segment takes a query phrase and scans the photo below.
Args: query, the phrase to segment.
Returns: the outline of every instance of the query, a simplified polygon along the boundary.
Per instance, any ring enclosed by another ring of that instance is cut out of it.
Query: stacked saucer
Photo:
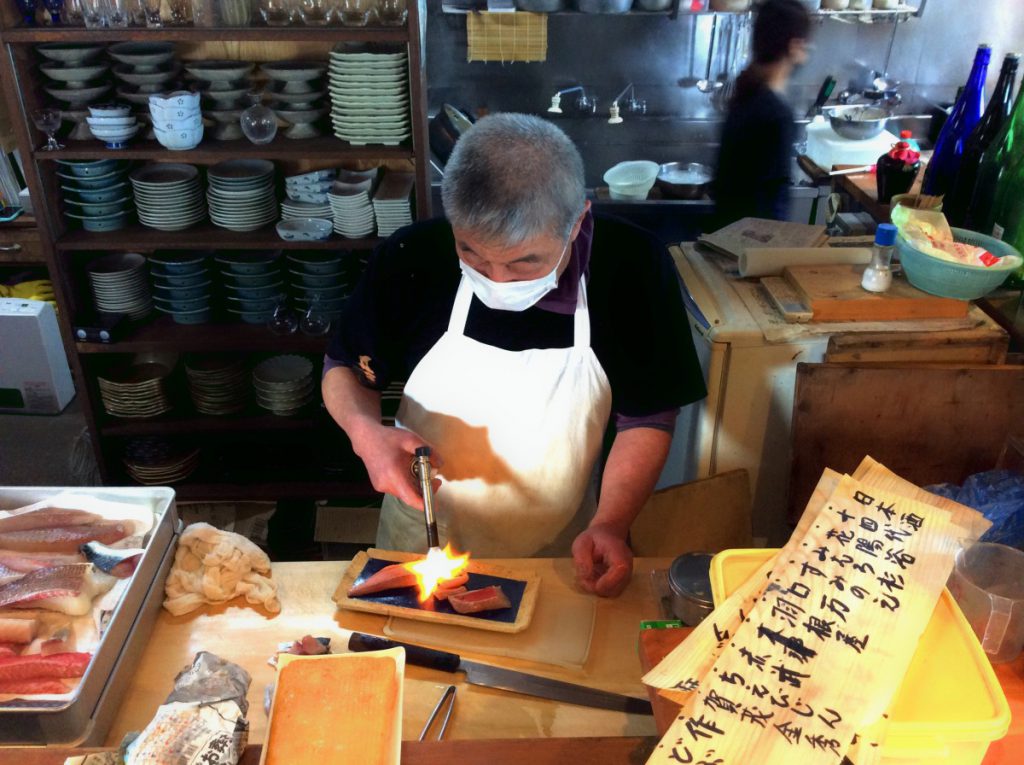
[[[116,253],[101,257],[89,263],[86,269],[97,310],[102,313],[125,314],[132,319],[141,319],[151,312],[153,305],[146,273],[146,258],[139,253]]]
[[[157,310],[170,314],[175,322],[181,324],[196,324],[208,322],[212,317],[212,284],[207,253],[178,251],[177,252],[155,253],[149,257],[151,276],[154,288],[154,298]]]
[[[226,160],[209,168],[207,199],[209,203],[211,219],[215,225],[234,231],[252,231],[266,226],[277,218],[277,203],[274,188],[274,164],[268,160],[252,159]]]
[[[272,357],[260,363],[254,368],[252,377],[258,405],[276,415],[285,416],[297,413],[313,401],[315,384],[313,375],[314,369],[312,362],[305,357],[289,354]]]
[[[367,179],[354,183],[336,181],[327,195],[333,214],[335,232],[347,238],[359,238],[371,236],[377,227],[371,198],[372,180]]]
[[[196,410],[200,413],[210,415],[224,415],[236,413],[245,408],[249,390],[249,381],[244,358],[220,354],[192,355],[184,361],[190,395]]]
[[[384,237],[389,236],[398,229],[412,223],[411,197],[415,182],[415,174],[400,172],[388,172],[373,197],[373,204],[379,236]]]
[[[56,160],[60,168],[57,172],[66,203],[65,216],[80,221],[85,231],[110,231],[124,228],[128,221],[132,203],[131,194],[125,181],[128,168],[128,163],[110,159],[80,161]]]
[[[127,141],[134,137],[140,130],[141,126],[136,117],[131,115],[127,106],[121,107],[106,105],[89,107],[89,115],[86,119],[91,133],[99,140],[103,141],[107,149],[121,149],[126,147]]]
[[[186,443],[157,436],[144,436],[128,439],[122,460],[130,477],[142,485],[162,485],[169,484],[186,479],[199,465],[200,448]]]
[[[329,220],[333,220],[333,211],[329,203],[317,204],[318,203],[298,202],[287,199],[281,204],[281,220],[304,219],[312,218]]]
[[[260,69],[268,77],[267,88],[268,94],[273,100],[271,107],[280,119],[292,125],[284,134],[287,138],[298,139],[316,137],[322,133],[315,125],[328,111],[318,100],[324,95],[322,77],[328,68],[325,64],[318,62],[294,61],[282,61],[262,64]],[[294,96],[309,100],[296,102],[280,101],[281,95]]]
[[[296,308],[305,313],[312,309],[323,314],[329,319],[334,320],[338,318],[345,302],[350,294],[356,277],[355,258],[351,253],[339,253],[319,251],[289,253],[287,258],[293,299]]]
[[[204,114],[215,122],[216,126],[212,138],[216,140],[235,140],[243,137],[239,120],[242,112],[247,107],[246,96],[251,90],[250,74],[254,65],[248,62],[217,60],[189,62],[185,67],[189,74],[198,80],[196,84],[203,97]]]
[[[172,372],[175,362],[175,358],[142,358],[136,357],[126,364],[98,376],[100,396],[107,413],[113,416],[128,418],[143,418],[154,417],[167,412],[173,408],[165,387],[165,381]]]
[[[243,322],[254,324],[264,324],[273,317],[275,308],[279,305],[284,288],[280,266],[281,260],[281,251],[264,251],[249,252],[219,252],[216,257],[225,289],[228,312],[238,315]]]
[[[176,231],[185,229],[206,219],[206,206],[203,200],[201,182],[198,169],[192,165],[177,163],[154,163],[142,167],[131,173],[130,178],[134,192],[139,220],[143,225],[163,231]]]
[[[407,54],[378,46],[362,44],[340,43],[330,54],[329,83],[332,105],[331,116],[335,136],[356,145],[375,144],[396,145],[409,138],[411,133],[408,88]]]
[[[166,90],[173,90],[175,85],[179,81],[180,63],[176,58],[175,43],[167,41],[148,41],[132,42],[128,41],[111,45],[108,50],[109,56],[119,63],[114,67],[114,75],[118,81],[117,95],[120,100],[132,103],[139,121],[150,125],[152,121],[148,108],[149,95]],[[144,137],[151,140],[155,137],[151,129]]]
[[[290,204],[301,203],[303,207],[296,207],[294,211],[304,213],[293,217],[306,217],[331,218],[331,213],[327,195],[337,175],[337,171],[332,168],[310,172],[300,175],[285,177],[285,190]]]

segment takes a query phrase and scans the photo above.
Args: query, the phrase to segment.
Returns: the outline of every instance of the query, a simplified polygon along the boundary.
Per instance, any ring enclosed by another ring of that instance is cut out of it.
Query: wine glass
[[[299,326],[302,332],[307,335],[314,336],[322,336],[329,332],[331,325],[331,321],[329,317],[321,308],[319,295],[314,295],[310,301],[306,312],[300,321]]]
[[[366,26],[368,22],[371,10],[373,9],[373,0],[339,0],[339,12],[343,26]]]
[[[378,18],[381,24],[387,26],[400,26],[406,23],[408,13],[407,6],[407,0],[378,0],[376,8]]]
[[[61,14],[64,9],[64,0],[43,0],[43,4],[45,8],[50,15],[52,24],[56,26],[61,25]]]
[[[161,12],[162,0],[141,0],[145,14],[145,22],[147,27],[154,28],[158,28],[163,26],[163,22],[161,16]]]
[[[48,108],[33,111],[31,117],[36,127],[41,131],[46,133],[48,139],[47,144],[40,150],[47,151],[52,151],[66,148],[56,140],[55,134],[62,124],[62,112],[58,109]]]
[[[248,94],[253,104],[240,114],[240,123],[242,131],[247,138],[254,144],[265,144],[271,142],[276,135],[278,129],[277,118],[273,110],[261,104],[261,96],[259,92],[254,91]]]
[[[37,0],[16,0],[17,7],[21,14],[25,26],[34,26],[36,23],[36,12],[38,5]]]
[[[299,322],[295,314],[288,306],[287,301],[284,295],[277,295],[278,301],[271,318],[267,324],[269,330],[277,335],[288,335],[293,334],[298,330]]]

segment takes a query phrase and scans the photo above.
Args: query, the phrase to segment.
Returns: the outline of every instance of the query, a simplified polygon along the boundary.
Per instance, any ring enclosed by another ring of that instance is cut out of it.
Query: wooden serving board
[[[961,318],[966,316],[970,305],[968,301],[937,297],[917,289],[901,278],[894,278],[891,289],[885,293],[871,293],[861,287],[861,280],[865,266],[855,265],[829,265],[825,266],[795,266],[784,269],[784,276],[804,299],[804,303],[811,311],[815,322],[893,321],[938,318]]]
[[[370,549],[355,556],[345,572],[332,598],[339,608],[437,623],[463,626],[479,629],[510,633],[520,632],[528,626],[535,608],[540,578],[533,573],[515,572],[483,561],[469,560],[470,589],[495,584],[503,584],[492,579],[506,580],[505,592],[513,604],[510,614],[502,611],[483,612],[479,615],[465,615],[454,613],[447,604],[438,604],[432,599],[425,604],[419,604],[415,594],[402,593],[396,597],[396,590],[360,597],[349,597],[347,593],[368,565],[373,566],[375,561],[401,563],[422,559],[422,555],[393,551]],[[481,578],[474,583],[474,574]]]

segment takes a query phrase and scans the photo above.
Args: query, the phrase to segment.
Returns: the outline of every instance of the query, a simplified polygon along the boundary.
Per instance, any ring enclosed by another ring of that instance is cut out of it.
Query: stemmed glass
[[[38,5],[37,0],[16,0],[17,6],[22,15],[24,26],[34,26],[36,23],[36,12]]]
[[[300,321],[299,326],[302,332],[307,335],[314,336],[319,336],[327,334],[331,326],[331,321],[329,317],[321,308],[319,296],[314,296],[310,301],[307,311]]]
[[[144,8],[146,26],[152,28],[158,28],[163,26],[161,15],[161,10],[162,0],[142,0],[143,10]]]
[[[277,118],[273,110],[261,104],[262,96],[258,91],[253,91],[248,94],[253,104],[240,114],[240,123],[242,131],[253,144],[265,144],[271,142],[276,135],[278,129]]]
[[[52,151],[66,148],[56,140],[55,134],[62,124],[62,114],[59,109],[49,108],[35,110],[31,116],[36,127],[41,131],[46,133],[48,139],[47,144],[40,150],[47,151]]]
[[[298,328],[299,324],[294,312],[288,306],[287,301],[284,295],[277,295],[278,301],[272,316],[267,325],[271,332],[278,335],[289,335],[295,333]]]
[[[49,13],[51,17],[51,21],[53,25],[61,25],[61,14],[64,10],[64,0],[43,0],[43,4],[45,8]]]

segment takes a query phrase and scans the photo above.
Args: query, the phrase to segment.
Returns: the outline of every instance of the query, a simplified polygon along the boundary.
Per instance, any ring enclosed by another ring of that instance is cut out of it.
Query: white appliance
[[[0,297],[0,412],[42,414],[59,414],[74,397],[75,392],[69,367],[61,339],[54,308],[48,302]]]
[[[1005,343],[1006,334],[977,308],[971,308],[972,329],[956,330],[940,320],[930,321],[849,324],[787,324],[769,302],[758,283],[727,275],[720,266],[688,246],[670,248],[687,289],[683,291],[695,346],[708,385],[708,398],[683,409],[678,419],[669,458],[657,487],[662,488],[740,468],[748,470],[753,494],[753,533],[756,543],[775,545],[784,543],[792,531],[787,523],[788,489],[791,467],[791,426],[797,363],[836,360],[830,342],[848,347],[857,334],[871,333],[855,356],[863,360],[936,360],[986,363],[978,356]],[[940,334],[950,351],[937,351],[931,339]],[[987,363],[999,363],[994,353]]]

